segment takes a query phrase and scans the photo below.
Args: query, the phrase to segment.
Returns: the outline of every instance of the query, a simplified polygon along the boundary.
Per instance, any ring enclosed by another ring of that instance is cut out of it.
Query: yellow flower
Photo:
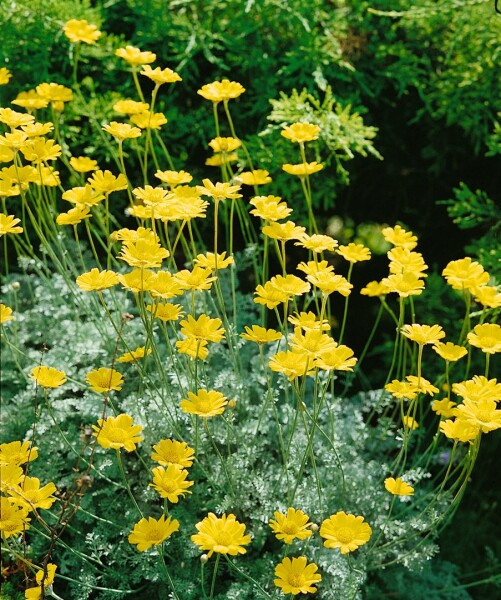
[[[130,272],[125,274],[119,274],[118,277],[119,281],[124,288],[135,293],[142,291],[149,291],[156,280],[156,275],[152,272],[146,269],[134,269]]]
[[[188,270],[183,270],[174,274],[175,281],[180,285],[182,289],[196,290],[201,291],[210,289],[212,282],[216,280],[216,277],[211,277],[211,270],[196,265],[192,271]]]
[[[414,273],[404,273],[396,274],[396,273],[382,279],[381,283],[387,290],[389,292],[396,292],[401,297],[407,297],[413,295],[420,295],[422,292],[425,286],[424,282]]]
[[[34,90],[29,90],[21,92],[17,95],[16,99],[12,101],[12,104],[25,108],[28,110],[36,110],[48,107],[49,101],[43,98]]]
[[[13,535],[17,535],[29,528],[28,521],[31,521],[28,517],[28,510],[25,506],[21,506],[16,502],[6,497],[0,497],[0,530],[2,534],[2,537],[6,539]]]
[[[439,392],[438,388],[432,385],[428,380],[423,377],[419,377],[411,375],[406,376],[406,378],[409,383],[415,388],[417,392],[428,394],[432,396]]]
[[[163,182],[173,186],[190,183],[193,178],[191,174],[182,170],[180,171],[175,171],[169,170],[163,171],[157,170],[155,176]]]
[[[323,352],[318,358],[317,356],[316,364],[318,368],[326,370],[333,370],[352,371],[358,359],[353,357],[354,353],[352,349],[344,345],[337,345],[336,347],[326,352]]]
[[[267,221],[277,221],[283,219],[288,218],[292,212],[292,209],[288,207],[286,203],[281,201],[281,197],[271,196],[256,196],[250,200],[250,204],[255,207],[249,212],[252,214]]]
[[[282,168],[286,173],[300,177],[304,177],[310,175],[319,171],[323,169],[323,165],[314,161],[310,163],[302,163],[293,165],[291,164],[283,164]]]
[[[225,164],[238,160],[238,156],[237,153],[218,153],[206,159],[205,164],[208,166],[219,167]]]
[[[424,272],[429,268],[424,261],[422,254],[417,252],[411,251],[404,247],[396,247],[389,251],[387,255],[390,261],[389,268],[390,273],[395,274],[401,274],[408,273],[420,276],[421,277],[428,277]]]
[[[91,218],[91,214],[89,208],[85,206],[78,205],[64,213],[60,213],[57,217],[55,222],[59,225],[76,225],[80,223],[83,219]]]
[[[289,344],[292,350],[302,352],[310,356],[312,363],[315,358],[318,358],[325,353],[331,352],[336,348],[337,344],[329,335],[325,334],[319,329],[308,329],[304,330],[300,327],[296,327],[293,334],[289,336]]]
[[[311,330],[309,329],[324,331],[330,331],[331,327],[329,323],[326,319],[320,321],[315,313],[310,311],[308,312],[303,312],[297,313],[288,317],[288,321],[296,327],[299,327],[304,330]]]
[[[229,183],[216,182],[214,185],[209,179],[202,179],[203,186],[196,186],[200,194],[210,196],[216,201],[222,201],[226,199],[237,199],[243,196],[237,192],[241,189],[241,185],[232,185]]]
[[[454,362],[458,360],[467,354],[466,348],[454,344],[450,342],[442,343],[444,342],[437,342],[433,345],[433,349],[440,357],[449,362]]]
[[[414,488],[408,484],[399,477],[396,479],[390,477],[384,480],[385,489],[389,492],[394,495],[401,496],[409,496],[414,494]]]
[[[329,251],[333,252],[338,244],[337,240],[331,237],[326,235],[316,234],[308,235],[306,234],[294,245],[303,247],[315,253],[320,253],[325,251]]]
[[[481,349],[485,354],[493,354],[501,352],[501,327],[497,324],[479,324],[474,327],[473,331],[468,333],[467,337],[469,344]]]
[[[34,182],[36,185],[43,186],[50,186],[55,187],[61,184],[59,176],[59,172],[51,168],[44,165],[38,165],[37,177]]]
[[[171,517],[166,517],[163,515],[157,520],[152,517],[147,518],[142,518],[139,522],[134,525],[133,531],[129,534],[128,539],[129,543],[137,546],[138,551],[143,552],[153,546],[161,544],[175,532],[179,530],[179,522]]]
[[[441,431],[447,438],[462,442],[472,442],[479,436],[479,427],[460,419],[450,420],[441,421],[439,426]]]
[[[139,137],[141,134],[141,130],[126,123],[121,123],[113,121],[108,124],[103,126],[102,129],[114,137],[119,141],[122,141],[126,139],[131,139]]]
[[[282,540],[287,544],[291,544],[294,539],[298,539],[302,540],[306,539],[312,535],[312,530],[309,528],[311,524],[308,516],[301,510],[288,507],[286,515],[279,512],[274,512],[275,520],[270,520],[269,525],[275,534],[277,539]]]
[[[9,307],[2,303],[0,303],[0,324],[3,324],[13,320],[14,319],[12,308]]]
[[[118,176],[114,176],[110,171],[106,170],[104,172],[98,169],[88,181],[97,192],[101,192],[105,194],[108,194],[112,192],[127,189],[128,185],[126,177],[121,172]]]
[[[8,443],[2,443],[0,446],[0,465],[4,466],[5,465],[12,464],[18,466],[28,462],[34,461],[38,456],[38,451],[36,447],[32,447],[30,441],[15,441]]]
[[[62,193],[62,199],[76,205],[84,205],[79,207],[81,208],[84,206],[91,207],[96,205],[106,197],[102,194],[95,191],[89,183],[84,186],[79,186],[70,189]]]
[[[38,385],[47,388],[57,388],[63,385],[67,381],[65,373],[54,368],[45,366],[38,366],[33,368],[29,377],[35,380]]]
[[[208,269],[212,271],[216,271],[216,258],[214,253],[208,252],[204,254],[198,254],[194,260],[194,264],[201,267]],[[231,256],[226,257],[226,252],[222,252],[224,253],[217,254],[217,270],[225,269],[231,264],[235,264],[234,258]]]
[[[76,43],[82,42],[88,44],[94,44],[102,34],[98,29],[96,25],[90,24],[85,19],[79,20],[72,19],[65,23],[63,30],[65,35],[71,42]]]
[[[160,129],[162,125],[166,124],[168,121],[163,113],[153,113],[146,111],[132,116],[131,115],[130,120],[141,129]]]
[[[70,102],[73,98],[73,93],[71,89],[59,84],[54,83],[43,83],[39,84],[36,88],[36,93],[42,98],[54,104],[61,103]]]
[[[205,418],[219,415],[223,413],[228,402],[228,399],[221,393],[217,391],[198,390],[197,394],[188,391],[188,399],[183,399],[180,404],[181,409],[185,412],[190,414],[194,414]]]
[[[302,238],[305,232],[305,228],[301,226],[296,226],[294,222],[290,221],[283,223],[273,222],[270,224],[263,227],[262,230],[265,235],[273,239],[276,239],[281,241],[298,240]]]
[[[182,340],[178,340],[176,343],[176,346],[179,353],[188,355],[190,358],[195,359],[205,360],[208,355],[208,351],[207,347],[208,343],[206,340],[200,340],[190,336]]]
[[[390,291],[382,282],[374,281],[370,281],[365,287],[360,290],[360,295],[365,295],[371,297],[379,297],[384,296]]]
[[[296,378],[306,375],[313,375],[315,368],[315,361],[311,359],[307,353],[296,350],[292,350],[290,351],[282,351],[271,357],[269,361],[269,366],[272,371],[279,372],[288,377],[291,381]]]
[[[227,102],[228,100],[238,98],[241,94],[245,92],[245,88],[239,83],[225,79],[224,80],[215,82],[201,86],[203,87],[196,92],[204,98],[214,103]]]
[[[252,325],[252,327],[245,326],[245,333],[240,334],[242,338],[255,343],[260,344],[269,343],[273,342],[278,341],[282,338],[282,334],[278,332],[273,329],[267,329],[263,327],[256,325]]]
[[[217,153],[229,153],[237,149],[242,145],[241,141],[235,138],[231,137],[216,137],[209,142],[209,146]]]
[[[143,188],[139,187],[132,190],[133,195],[139,200],[143,201],[147,205],[158,204],[164,202],[166,197],[168,193],[164,188],[160,187],[155,187],[147,185]]]
[[[258,285],[254,293],[255,295],[254,302],[260,304],[265,305],[268,309],[272,309],[282,303],[288,301],[289,297],[288,295],[277,287],[270,281],[267,281],[264,286]]]
[[[11,462],[11,464],[1,465],[1,469],[0,490],[5,493],[7,493],[21,483],[25,476],[22,467]]]
[[[185,443],[170,439],[163,439],[153,446],[154,451],[151,456],[152,459],[164,467],[172,464],[177,465],[183,468],[188,468],[193,464],[194,458],[194,450]]]
[[[334,269],[332,265],[329,265],[326,260],[318,261],[314,261],[302,262],[298,264],[297,269],[304,272],[308,275],[315,275],[320,274],[323,276],[330,273],[333,273]]]
[[[3,123],[12,129],[16,129],[24,125],[32,124],[35,120],[35,117],[32,115],[15,111],[10,108],[0,108],[0,122]]]
[[[136,101],[129,99],[124,99],[116,102],[113,106],[113,110],[118,113],[128,115],[136,115],[148,111],[150,105],[147,103]]]
[[[455,409],[455,415],[457,419],[480,429],[483,433],[487,433],[496,429],[501,428],[501,410],[496,410],[497,404],[495,400],[488,400],[474,401],[466,399],[459,405]]]
[[[12,215],[6,215],[0,212],[0,237],[7,234],[19,234],[24,231],[22,227],[17,226],[18,222],[19,224],[21,220]]]
[[[250,535],[245,535],[245,525],[238,522],[234,514],[223,514],[219,519],[215,514],[210,512],[202,521],[196,524],[198,533],[191,536],[191,540],[202,550],[208,550],[208,557],[210,558],[214,552],[221,554],[228,554],[233,556],[246,553],[246,549],[242,546],[249,544],[252,541]]]
[[[130,266],[138,268],[159,268],[163,260],[170,255],[169,251],[161,247],[159,243],[143,239],[139,239],[134,242],[125,242],[119,255],[118,258],[127,262]]]
[[[109,416],[106,420],[98,419],[98,425],[92,425],[97,442],[104,448],[112,448],[118,450],[122,448],[129,452],[134,451],[137,443],[141,442],[143,438],[140,434],[142,430],[142,425],[133,425],[133,417],[127,414],[121,414],[116,417]]]
[[[112,390],[119,391],[122,389],[123,379],[122,375],[117,371],[109,368],[102,367],[96,370],[93,370],[86,375],[86,380],[92,390],[99,393],[108,392]]]
[[[489,275],[478,262],[474,261],[468,256],[463,259],[449,262],[442,272],[442,274],[453,289],[460,290],[466,289],[473,290],[486,284],[489,280]]]
[[[100,291],[112,287],[120,282],[118,276],[115,272],[108,270],[100,271],[96,268],[94,268],[89,271],[77,277],[76,282],[79,288],[86,291]]]
[[[497,379],[492,379],[488,380],[485,376],[475,376],[470,380],[453,384],[452,389],[454,393],[463,398],[471,400],[475,402],[480,402],[486,400],[493,400],[498,401],[501,397],[501,383],[497,383]]]
[[[21,148],[21,151],[27,160],[36,164],[49,161],[54,160],[61,155],[61,146],[57,144],[54,140],[42,138],[36,138],[31,140]]]
[[[28,600],[39,600],[42,596],[42,584],[43,582],[44,598],[47,594],[47,591],[53,584],[57,567],[58,566],[52,563],[48,563],[45,569],[40,569],[36,574],[36,581],[39,585],[33,588],[29,588],[25,590],[25,598]]]
[[[28,137],[32,138],[41,137],[46,135],[52,131],[53,127],[53,123],[49,122],[45,123],[40,123],[36,122],[27,125],[23,125],[22,129]]]
[[[480,287],[471,289],[474,296],[474,300],[479,303],[488,308],[497,308],[501,306],[501,295],[496,287],[484,285]]]
[[[454,408],[456,405],[456,403],[451,401],[447,398],[440,400],[436,400],[431,403],[431,407],[434,412],[441,417],[449,418],[455,415]]]
[[[188,472],[178,464],[169,464],[166,468],[162,466],[152,469],[153,475],[153,483],[149,485],[155,489],[162,498],[166,498],[170,503],[178,503],[180,495],[182,498],[186,494],[192,494],[187,488],[191,487],[195,482],[187,480]]]
[[[157,67],[153,69],[148,65],[144,65],[140,73],[142,75],[147,77],[154,82],[159,86],[165,83],[173,83],[178,81],[182,81],[182,78],[174,71],[169,68],[163,68]]]
[[[0,147],[6,147],[16,151],[23,148],[28,142],[28,137],[24,131],[15,130],[11,133],[7,132],[4,136],[0,136]]]
[[[152,348],[145,349],[145,345],[141,347],[139,347],[132,351],[124,353],[124,354],[117,358],[117,362],[124,363],[128,363],[132,362],[150,355],[152,351]]]
[[[9,496],[11,497],[22,506],[26,507],[30,511],[40,508],[45,509],[49,509],[57,499],[53,495],[57,490],[55,484],[51,482],[40,488],[40,480],[35,477],[31,477],[25,476],[21,483],[9,491]]]
[[[320,127],[317,125],[299,122],[286,127],[281,131],[281,135],[285,138],[296,143],[302,143],[317,140],[320,132]]]
[[[307,558],[303,556],[290,558],[286,557],[275,568],[275,574],[274,585],[281,589],[282,593],[295,595],[300,594],[314,593],[318,590],[314,585],[322,580],[321,575],[317,573],[318,567],[315,563],[307,563]]]
[[[403,422],[404,427],[413,430],[417,429],[419,426],[418,422],[412,417],[408,416],[404,416],[402,420]]]
[[[382,234],[386,241],[387,241],[395,246],[403,247],[411,250],[416,247],[417,243],[417,238],[412,232],[404,230],[400,225],[396,225],[393,227],[387,227],[382,230]]]
[[[319,273],[307,275],[308,282],[310,282],[324,294],[329,295],[334,292],[337,292],[346,297],[350,294],[353,287],[353,285],[347,281],[347,279],[340,275],[337,275],[333,273],[324,271],[317,272]]]
[[[431,325],[433,326],[425,325],[413,324],[411,325],[404,325],[401,330],[401,332],[404,336],[420,345],[435,344],[446,335],[441,326],[437,325]]]
[[[371,256],[370,250],[362,244],[351,243],[346,246],[341,246],[335,251],[340,255],[346,260],[351,263],[354,263],[362,261],[370,260]]]
[[[79,157],[71,157],[69,162],[71,166],[76,172],[83,173],[94,171],[98,169],[98,164],[95,160],[85,156]]]
[[[269,171],[258,169],[260,170],[256,170],[247,172],[241,172],[236,179],[240,182],[245,185],[253,185],[251,186],[263,185],[271,182],[273,180],[269,175]]]
[[[210,318],[208,315],[202,314],[196,320],[192,315],[188,315],[187,320],[180,321],[181,334],[187,337],[191,337],[199,340],[203,340],[213,342],[220,342],[223,338],[225,334],[225,330],[221,327],[222,323],[221,319],[217,318]]]
[[[322,522],[320,529],[320,536],[325,539],[324,546],[328,548],[338,548],[342,554],[346,554],[355,550],[370,540],[372,529],[368,523],[364,522],[364,517],[347,514],[342,510]]]
[[[0,85],[7,85],[12,76],[11,72],[5,67],[0,67]]]
[[[418,390],[416,388],[413,383],[396,380],[395,380],[385,385],[385,389],[389,392],[395,397],[399,399],[407,399],[412,400],[416,398]]]
[[[156,59],[156,55],[149,51],[144,51],[132,46],[128,45],[124,48],[120,48],[115,51],[115,55],[125,60],[133,66],[145,65],[154,62]]]

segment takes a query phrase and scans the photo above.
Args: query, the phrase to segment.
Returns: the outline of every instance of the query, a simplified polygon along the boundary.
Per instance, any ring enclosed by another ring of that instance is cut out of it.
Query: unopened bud
[[[233,409],[236,407],[237,403],[235,399],[232,399],[228,401],[228,408]]]
[[[207,554],[202,554],[200,557],[200,561],[202,564],[206,564],[208,561],[209,560]]]
[[[313,532],[317,532],[319,530],[319,526],[315,523],[311,523],[310,522],[309,527]]]
[[[11,285],[12,289],[16,291],[17,290],[20,288],[20,283],[16,281],[13,281]]]

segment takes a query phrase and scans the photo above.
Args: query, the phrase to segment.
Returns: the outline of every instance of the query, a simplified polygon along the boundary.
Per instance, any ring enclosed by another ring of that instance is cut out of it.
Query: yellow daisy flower
[[[142,425],[133,425],[133,417],[127,414],[121,414],[116,417],[110,416],[106,420],[98,419],[98,425],[91,425],[94,431],[93,434],[96,438],[97,442],[104,448],[112,448],[118,450],[124,448],[127,452],[135,451],[137,443],[141,442],[144,436],[140,435],[142,429]]]
[[[372,529],[368,523],[364,522],[364,517],[347,514],[342,510],[322,522],[319,532],[321,537],[325,539],[324,546],[328,548],[338,548],[342,554],[346,554],[355,550],[369,541],[372,533]]]
[[[279,512],[274,512],[275,520],[270,520],[269,524],[277,539],[282,540],[287,544],[291,544],[294,539],[304,540],[311,536],[313,532],[310,528],[311,523],[308,516],[302,510],[289,507],[285,515]]]
[[[281,589],[282,593],[296,595],[300,593],[303,594],[315,593],[318,589],[314,585],[322,580],[321,575],[317,573],[318,567],[315,563],[307,563],[307,558],[303,556],[294,558],[286,557],[276,566],[274,584]]]
[[[228,554],[233,556],[246,553],[246,549],[243,547],[251,542],[251,535],[245,535],[245,525],[237,521],[235,515],[231,514],[228,515],[224,514],[218,518],[215,514],[210,512],[202,521],[196,524],[198,533],[191,536],[191,540],[202,550],[208,550],[208,557],[210,558],[214,552],[221,554]]]
[[[179,530],[179,522],[171,517],[166,517],[163,515],[157,520],[152,517],[143,518],[135,524],[133,529],[128,538],[129,543],[137,546],[138,551],[143,552],[154,546],[161,544],[175,532]]]

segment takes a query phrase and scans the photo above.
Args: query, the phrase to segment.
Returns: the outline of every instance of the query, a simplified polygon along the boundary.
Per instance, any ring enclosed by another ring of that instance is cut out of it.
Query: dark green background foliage
[[[111,107],[118,98],[137,98],[129,72],[113,51],[127,43],[157,53],[157,64],[177,70],[184,81],[161,89],[155,110],[164,112],[170,121],[162,131],[177,167],[190,171],[196,178],[217,176],[217,170],[202,166],[208,155],[207,144],[214,134],[210,104],[195,93],[202,85],[223,77],[240,82],[248,91],[231,105],[236,131],[247,142],[256,168],[268,169],[275,181],[265,190],[283,197],[294,207],[296,221],[306,214],[293,199],[301,197],[292,181],[280,172],[281,164],[300,161],[280,134],[281,124],[306,119],[323,127],[319,141],[308,146],[308,158],[326,163],[325,170],[313,176],[314,200],[322,227],[331,226],[333,217],[341,218],[340,235],[365,241],[375,252],[379,242],[369,224],[402,222],[418,235],[425,260],[437,272],[467,251],[479,259],[499,284],[499,210],[501,106],[501,20],[491,0],[100,0],[4,0],[0,13],[0,66],[7,66],[14,74],[10,84],[0,88],[3,107],[20,92],[47,80],[71,85],[72,46],[62,33],[62,25],[71,18],[86,18],[104,32],[97,45],[82,48],[79,70],[82,91],[89,104],[70,103],[65,112],[67,143],[73,155],[90,154],[104,170],[112,164],[98,124],[117,118]],[[368,598],[500,598],[501,591],[493,585],[469,588],[459,594],[457,585],[483,579],[500,569],[493,556],[499,549],[491,522],[480,517],[499,509],[499,499],[490,484],[498,467],[491,457],[499,454],[499,437],[487,441],[475,472],[479,485],[467,495],[453,526],[442,538],[441,555],[425,572],[409,574],[402,568],[390,569],[370,584]],[[431,299],[427,295],[429,323],[440,322],[450,334],[456,325],[450,307],[458,299],[437,279],[430,278]],[[347,342],[358,352],[366,337],[363,318],[358,329],[349,330]],[[80,540],[107,564],[106,550],[98,536]],[[112,491],[93,495],[92,501],[101,511],[113,509]],[[119,569],[126,569],[136,552],[121,539]],[[377,258],[369,273],[361,268],[363,281],[385,275],[383,259],[379,274]],[[21,413],[8,424],[19,437],[28,428]],[[373,357],[373,369],[386,365],[384,342]],[[153,581],[156,566],[152,564],[145,578]],[[475,548],[466,547],[464,538],[475,539]],[[239,168],[249,169],[242,154]]]

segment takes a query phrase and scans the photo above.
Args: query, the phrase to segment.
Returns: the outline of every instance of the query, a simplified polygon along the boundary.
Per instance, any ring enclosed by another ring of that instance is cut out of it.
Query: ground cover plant
[[[129,97],[114,98],[102,123],[79,75],[82,55],[100,45],[101,31],[84,19],[69,19],[61,30],[72,51],[71,86],[48,81],[17,94],[10,106],[0,108],[0,184],[4,277],[1,311],[5,438],[0,448],[2,475],[1,520],[4,588],[8,597],[235,599],[314,595],[320,599],[358,598],[368,593],[378,574],[424,570],[438,550],[437,537],[452,518],[466,490],[485,436],[501,427],[500,384],[492,374],[501,345],[501,328],[496,322],[501,299],[494,274],[468,255],[455,258],[439,273],[431,273],[417,235],[399,224],[376,228],[377,245],[386,256],[385,276],[370,280],[371,248],[358,242],[343,243],[326,232],[317,210],[323,199],[316,178],[328,168],[322,159],[336,115],[350,126],[343,130],[356,152],[378,154],[371,141],[376,133],[357,115],[336,105],[327,88],[324,103],[306,92],[292,92],[273,103],[270,122],[282,168],[270,173],[236,128],[246,88],[228,77],[201,83],[197,93],[214,130],[196,178],[168,144],[174,124],[156,108],[183,79],[148,49],[122,44],[105,60],[115,62],[130,82]],[[354,324],[350,311],[354,296],[361,296],[375,320],[358,354],[346,343]],[[385,369],[368,382],[363,366],[384,320],[391,323],[392,338],[384,345]],[[437,598],[469,597],[453,568],[442,565],[443,571],[428,576]],[[434,320],[426,296],[439,279],[451,302],[446,326]],[[100,150],[78,142],[79,129],[93,130]],[[13,73],[2,67],[0,83],[9,87]],[[288,190],[287,197],[277,195],[276,179]],[[71,104],[81,107],[86,118],[77,120]],[[367,277],[362,285],[354,285],[359,270]],[[479,202],[494,210],[479,191]]]

